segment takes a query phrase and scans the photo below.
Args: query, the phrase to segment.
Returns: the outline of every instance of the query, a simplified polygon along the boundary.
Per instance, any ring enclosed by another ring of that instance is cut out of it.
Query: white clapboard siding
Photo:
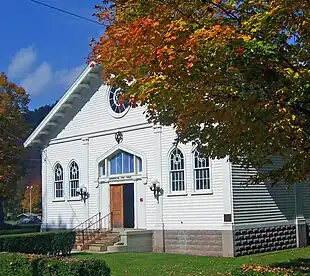
[[[154,132],[152,127],[149,126],[145,128],[123,133],[123,141],[121,145],[126,148],[126,147],[146,157],[146,160],[148,177],[154,177],[155,164],[153,156],[154,156]],[[92,180],[94,184],[91,192],[98,194],[98,189],[95,188],[95,182],[98,176],[97,168],[98,166],[98,161],[102,155],[113,147],[117,146],[114,134],[90,138],[90,167],[89,169]],[[149,198],[151,194],[147,185],[139,183],[137,184],[138,190],[137,199],[143,198],[143,202],[138,201],[134,203],[140,207],[151,202]],[[138,214],[139,224],[145,226],[145,216],[147,221],[147,224],[155,222],[155,204],[150,204],[147,208],[143,213]],[[109,194],[101,194],[104,202],[103,205],[104,209],[102,210],[103,214],[109,213]],[[98,212],[99,209],[98,200],[90,200],[90,209],[92,213]],[[106,182],[99,185],[108,185]],[[139,208],[139,210],[143,210],[143,208]]]
[[[80,186],[87,184],[87,179],[85,179],[85,168],[83,168],[83,152],[81,144],[81,141],[72,141],[72,142],[63,144],[49,145],[47,148],[47,157],[46,166],[47,178],[42,181],[44,186],[46,180],[46,195],[43,207],[46,206],[45,215],[46,213],[45,223],[47,223],[50,228],[72,228],[83,221],[85,219],[84,210],[84,203],[79,200],[71,201],[69,194],[69,165],[72,160],[76,161],[79,167],[80,173]],[[64,174],[64,200],[59,201],[55,201],[54,192],[54,167],[56,163],[60,163],[63,168]]]
[[[295,219],[295,197],[293,188],[288,189],[287,185],[280,183],[273,187],[268,183],[263,183],[255,185],[245,185],[246,181],[257,172],[254,168],[246,169],[238,165],[232,165],[233,204],[234,222],[236,225],[241,224],[280,222],[289,221]],[[276,167],[280,164],[280,160],[274,159],[274,166]],[[269,170],[271,167],[266,166],[265,170]]]
[[[192,145],[178,145],[183,152],[185,158],[186,190],[185,195],[169,195],[169,178],[168,155],[173,145],[175,134],[171,128],[165,127],[162,133],[162,169],[163,181],[162,185],[165,192],[163,199],[164,219],[165,229],[219,229],[223,223],[223,175],[229,172],[223,169],[227,163],[223,160],[212,160],[211,163],[212,187],[213,193],[209,194],[193,195],[193,166]]]
[[[85,105],[81,107],[81,108],[68,124],[63,128],[57,136],[56,139],[68,137],[77,136],[85,134],[95,133],[104,130],[115,130],[119,128],[126,127],[133,125],[145,124],[146,122],[145,116],[142,113],[145,108],[131,108],[125,116],[121,118],[115,118],[110,115],[109,111],[109,107],[107,103],[107,93],[109,89],[108,86],[102,85],[91,97]]]
[[[153,126],[148,124],[143,113],[144,108],[132,108],[123,118],[113,118],[109,112],[107,100],[107,89],[104,85],[99,90],[93,94],[66,125],[59,127],[60,131],[54,137],[47,148],[48,156],[53,165],[59,160],[64,167],[66,178],[68,171],[67,167],[71,159],[75,159],[81,167],[81,184],[87,186],[90,196],[86,205],[80,201],[68,201],[66,197],[64,202],[53,202],[54,193],[53,174],[52,168],[48,169],[47,179],[47,224],[59,225],[58,220],[62,221],[64,225],[75,225],[100,211],[104,215],[109,213],[109,183],[98,183],[98,163],[101,157],[112,148],[118,147],[115,138],[115,133],[120,130],[123,134],[122,146],[143,155],[146,160],[146,176],[149,181],[158,176],[158,166],[161,166],[162,181],[161,185],[164,190],[163,201],[163,221],[166,229],[201,229],[205,230],[212,229],[220,229],[223,224],[223,181],[230,180],[227,160],[210,160],[212,193],[206,194],[193,195],[193,158],[191,145],[179,145],[185,155],[186,167],[186,195],[178,196],[169,196],[168,154],[174,144],[175,132],[171,127],[163,127],[160,141]],[[137,226],[141,228],[156,229],[158,222],[158,204],[149,188],[139,180],[136,184],[135,196],[135,204],[139,211],[136,214]],[[158,143],[161,144],[162,155],[161,163],[155,160]],[[65,177],[65,185],[68,186],[68,181]],[[228,189],[230,183],[225,183]]]

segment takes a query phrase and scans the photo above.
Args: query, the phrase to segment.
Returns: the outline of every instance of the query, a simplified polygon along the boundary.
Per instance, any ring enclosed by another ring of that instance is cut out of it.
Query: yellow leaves
[[[244,40],[244,41],[248,41],[252,39],[252,37],[248,35],[240,35],[238,36]]]

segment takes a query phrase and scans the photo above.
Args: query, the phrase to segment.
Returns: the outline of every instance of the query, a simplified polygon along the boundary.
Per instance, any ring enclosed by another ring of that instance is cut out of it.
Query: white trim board
[[[86,88],[87,84],[83,83],[87,76],[95,76],[93,77],[99,76],[100,78],[99,74],[95,74],[91,75],[99,66],[98,66],[93,62],[91,62],[84,70],[80,75],[70,87],[59,101],[38,126],[31,134],[24,143],[24,147],[28,147],[32,145],[38,136],[43,133],[43,130],[46,126],[55,124],[51,121],[58,115],[61,115],[60,111],[62,107],[68,107],[66,103],[74,93],[77,89]]]

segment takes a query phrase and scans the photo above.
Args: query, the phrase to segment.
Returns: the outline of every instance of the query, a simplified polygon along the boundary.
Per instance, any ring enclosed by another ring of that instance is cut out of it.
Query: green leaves
[[[111,82],[110,73],[115,74],[120,83],[124,78],[135,78],[135,84],[127,90],[133,93],[141,105],[147,105],[147,117],[150,122],[173,126],[177,133],[178,139],[182,143],[194,142],[199,145],[203,153],[214,158],[229,156],[233,162],[248,166],[262,167],[270,161],[270,156],[281,156],[289,164],[268,174],[261,175],[259,179],[282,178],[288,183],[307,180],[306,173],[310,168],[310,101],[310,68],[310,30],[308,21],[310,17],[310,2],[306,0],[248,1],[225,0],[221,1],[154,1],[130,0],[128,1],[114,1],[114,8],[110,12],[118,15],[109,21],[110,26],[98,44],[93,45],[91,58],[101,55],[98,61],[104,66],[103,75],[105,80]]]

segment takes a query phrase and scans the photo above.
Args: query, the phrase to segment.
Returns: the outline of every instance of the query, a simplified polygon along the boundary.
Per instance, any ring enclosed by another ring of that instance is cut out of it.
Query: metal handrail
[[[101,212],[99,212],[97,213],[91,217],[79,224],[73,228],[73,230],[77,230],[77,228],[81,226],[89,221],[90,221],[95,217],[99,215],[99,218],[100,220]],[[83,227],[82,226],[82,228],[83,231]]]
[[[99,217],[99,219],[91,224],[87,226],[87,227],[82,230],[82,241],[84,247],[85,244],[85,232],[90,229],[93,225],[101,223],[102,220],[108,217],[111,217],[112,216],[112,212],[109,213],[102,217]],[[106,228],[109,229],[106,232],[112,229],[111,225]],[[98,230],[101,229],[101,225],[99,225]],[[110,223],[111,224],[111,220]]]

